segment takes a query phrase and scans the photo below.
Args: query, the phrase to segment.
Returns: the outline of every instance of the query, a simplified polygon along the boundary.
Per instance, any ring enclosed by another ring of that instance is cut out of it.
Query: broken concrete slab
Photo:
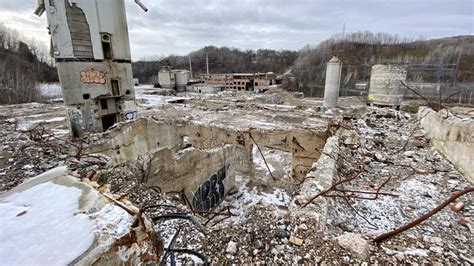
[[[311,200],[317,194],[330,188],[334,181],[337,170],[337,159],[340,151],[339,142],[341,131],[339,131],[333,136],[328,138],[320,158],[314,163],[312,169],[308,174],[300,190],[300,195],[295,198],[289,208],[292,214],[297,217],[303,217],[307,220],[313,221],[316,226],[318,231],[322,232],[325,230],[326,218],[329,203],[329,199],[322,197],[319,198],[312,203],[305,207],[300,206]]]
[[[426,136],[431,140],[433,147],[447,158],[459,171],[463,173],[470,182],[474,184],[474,117],[472,114],[473,108],[463,111],[467,114],[472,113],[465,118],[453,115],[445,109],[437,112],[428,107],[420,107],[418,113],[418,117],[421,126],[425,132]]]
[[[131,213],[134,207],[127,202],[121,202],[117,200],[111,200],[114,196],[104,192],[100,192],[87,182],[82,182],[68,174],[65,167],[54,169],[28,181],[8,192],[0,196],[0,207],[2,214],[0,220],[1,230],[0,237],[1,261],[7,265],[30,264],[64,264],[79,265],[106,264],[110,265],[126,263],[138,264],[156,261],[159,253],[155,249],[155,235],[151,224],[145,216],[138,217],[138,213]],[[25,235],[32,236],[25,239]]]

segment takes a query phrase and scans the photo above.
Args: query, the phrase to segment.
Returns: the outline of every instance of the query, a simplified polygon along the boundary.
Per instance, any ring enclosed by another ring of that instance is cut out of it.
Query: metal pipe
[[[143,3],[142,4],[140,0],[135,0],[135,3],[141,7],[143,11],[144,10],[146,13],[148,10],[148,9]]]
[[[39,0],[37,1],[38,5],[34,12],[34,14],[40,17],[41,17],[41,16],[44,12],[45,11],[45,7],[44,0]]]

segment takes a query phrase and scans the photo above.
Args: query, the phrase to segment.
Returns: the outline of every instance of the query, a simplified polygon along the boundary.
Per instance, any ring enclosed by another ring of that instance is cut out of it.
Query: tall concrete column
[[[342,68],[342,62],[336,55],[327,63],[326,80],[325,84],[324,103],[324,107],[328,108],[332,108],[337,106],[337,102],[339,95],[340,84]]]

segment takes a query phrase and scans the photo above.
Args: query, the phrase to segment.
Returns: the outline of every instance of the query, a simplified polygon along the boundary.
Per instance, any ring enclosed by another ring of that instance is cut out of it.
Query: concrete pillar
[[[342,68],[342,62],[336,55],[327,63],[326,80],[325,84],[324,103],[324,107],[328,108],[332,108],[337,106],[337,102],[339,95],[340,84]]]

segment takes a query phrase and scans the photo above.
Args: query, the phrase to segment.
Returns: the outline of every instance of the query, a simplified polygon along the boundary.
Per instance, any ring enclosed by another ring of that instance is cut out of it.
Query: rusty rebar
[[[379,243],[384,240],[407,230],[419,224],[432,216],[444,208],[452,202],[463,195],[469,193],[474,192],[474,187],[469,187],[467,188],[454,194],[449,198],[438,206],[432,210],[413,221],[398,228],[392,231],[383,234],[379,236],[374,239],[374,242]]]
[[[258,150],[263,159],[266,166],[270,175],[273,179],[275,181],[277,180],[273,175],[269,167],[265,157],[263,154],[263,153],[260,148],[256,141],[254,139],[250,131],[248,132],[250,137],[257,147]]]

